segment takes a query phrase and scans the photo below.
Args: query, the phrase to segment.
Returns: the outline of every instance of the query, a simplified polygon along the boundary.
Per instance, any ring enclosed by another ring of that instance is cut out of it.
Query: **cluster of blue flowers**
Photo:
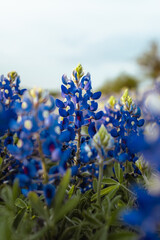
[[[0,147],[1,161],[0,182],[7,181],[11,178],[13,181],[13,176],[12,172],[16,171],[15,170],[15,166],[17,165],[15,158],[13,161],[13,157],[8,154],[7,148],[8,144],[12,143],[13,141],[15,132],[10,129],[10,123],[13,119],[17,120],[17,115],[14,106],[17,102],[21,102],[21,97],[23,93],[24,93],[26,89],[20,89],[20,79],[16,72],[10,72],[7,78],[2,75],[1,77],[0,75]]]
[[[0,136],[2,136],[5,134],[9,127],[9,122],[11,118],[16,118],[14,111],[15,110],[13,106],[15,102],[20,101],[21,101],[21,96],[24,92],[27,89],[20,89],[19,87],[20,83],[20,79],[16,72],[11,72],[8,74],[8,78],[4,77],[2,74],[0,77],[0,107],[1,119]]]
[[[126,90],[121,98],[121,99],[118,104],[116,100],[113,96],[109,99],[108,104],[109,105],[105,107],[106,113],[105,113],[103,118],[104,120],[104,124],[107,128],[111,135],[115,140],[115,142],[114,149],[108,152],[109,156],[113,157],[119,161],[120,163],[124,163],[128,160],[134,163],[138,159],[135,155],[134,150],[134,148],[130,148],[128,143],[129,143],[131,138],[135,138],[137,135],[141,134],[140,127],[144,126],[144,119],[139,119],[141,116],[141,112],[140,108],[136,106],[132,100],[132,99],[128,94],[128,90]]]
[[[16,159],[18,159],[21,165],[20,165],[17,176],[15,177],[19,179],[20,186],[23,194],[27,195],[29,191],[35,191],[40,194],[44,193],[44,194],[49,205],[54,196],[55,188],[55,181],[57,181],[59,177],[63,175],[66,169],[66,162],[70,154],[70,151],[63,151],[60,133],[60,127],[58,123],[58,117],[53,112],[55,108],[55,103],[54,98],[47,93],[42,91],[42,89],[36,88],[28,91],[23,95],[22,102],[16,103],[15,107],[17,115],[17,120],[12,120],[10,125],[11,130],[16,131],[16,140],[13,144],[9,144],[7,148],[10,153]]]
[[[98,104],[95,100],[99,99],[101,96],[101,92],[92,93],[91,78],[89,73],[84,76],[83,70],[81,65],[77,65],[79,66],[74,70],[72,75],[72,79],[68,79],[64,74],[62,78],[63,85],[61,86],[62,94],[64,101],[57,99],[56,101],[56,105],[59,109],[59,114],[62,118],[61,125],[61,129],[63,136],[65,133],[67,141],[74,140],[76,135],[82,126],[88,126],[88,132],[91,138],[96,133],[95,126],[95,120],[100,119],[103,115],[103,111],[96,112],[98,108]]]
[[[98,179],[99,191],[101,190],[102,171],[107,168],[106,163],[112,160],[120,164],[124,177],[127,170],[128,162],[136,177],[141,174],[144,178],[140,159],[143,153],[143,158],[148,161],[152,161],[156,165],[159,175],[160,167],[159,161],[160,147],[160,130],[159,126],[160,112],[157,106],[151,111],[147,111],[147,107],[153,104],[147,105],[147,99],[150,93],[154,94],[154,90],[149,92],[144,96],[144,113],[141,114],[140,107],[134,103],[127,90],[118,102],[112,95],[106,105],[104,112],[98,110],[98,102],[101,96],[101,92],[92,92],[91,77],[89,73],[84,74],[82,66],[78,65],[72,73],[72,77],[69,80],[66,75],[62,75],[62,84],[61,88],[62,98],[55,101],[53,97],[47,92],[39,88],[35,88],[28,91],[24,89],[20,90],[20,79],[16,72],[9,73],[7,78],[0,76],[0,150],[2,162],[1,164],[0,183],[7,183],[12,184],[17,178],[22,192],[26,197],[30,191],[34,191],[39,195],[44,195],[47,205],[50,206],[54,198],[56,192],[56,188],[68,168],[71,169],[71,182],[74,186],[75,190],[80,189],[82,193],[93,188],[93,179]],[[158,239],[157,235],[157,222],[160,223],[160,202],[159,193],[154,195],[141,188],[136,188],[137,200],[136,204],[137,208],[128,211],[123,214],[123,220],[134,227],[138,225],[143,239]],[[153,139],[147,132],[150,128],[155,134]],[[159,89],[157,86],[155,94],[159,94]],[[60,115],[57,115],[55,109],[57,107]],[[142,107],[142,101],[138,103]]]
[[[72,158],[69,163],[72,170],[72,175],[80,176],[81,181],[80,185],[82,192],[92,188],[92,180],[93,176],[98,176],[98,167],[94,162],[96,161],[97,153],[95,148],[91,139],[96,133],[96,129],[95,122],[100,119],[101,119],[103,115],[103,111],[97,111],[98,107],[97,101],[101,96],[101,92],[97,92],[93,93],[92,88],[91,81],[91,77],[88,72],[85,76],[81,65],[78,65],[76,69],[73,71],[71,79],[68,79],[66,75],[62,75],[62,84],[61,88],[63,101],[59,99],[56,100],[56,105],[59,109],[59,114],[61,118],[60,124],[61,132],[61,138],[65,143],[65,148],[72,148]]]

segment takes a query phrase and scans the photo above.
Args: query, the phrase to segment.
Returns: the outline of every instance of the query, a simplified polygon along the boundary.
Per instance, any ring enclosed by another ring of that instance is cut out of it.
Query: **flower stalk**
[[[101,198],[100,194],[101,190],[101,186],[103,177],[103,160],[100,156],[99,167],[99,174],[98,179],[97,194],[97,201],[98,205],[101,205]]]
[[[37,141],[38,139],[39,151],[40,158],[42,162],[43,175],[44,181],[43,180],[44,184],[46,184],[48,183],[48,178],[49,180],[48,176],[46,164],[44,155],[42,150],[42,146],[39,136],[38,137]]]

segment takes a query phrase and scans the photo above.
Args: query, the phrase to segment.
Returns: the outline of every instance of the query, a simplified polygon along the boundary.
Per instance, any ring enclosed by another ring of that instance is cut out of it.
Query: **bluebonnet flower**
[[[47,203],[48,206],[50,206],[54,197],[55,193],[55,186],[51,184],[47,184],[45,185],[44,186],[44,193],[45,199]]]
[[[0,145],[0,153],[3,160],[2,166],[3,164],[2,178],[6,181],[13,180],[12,176],[14,171],[11,167],[18,168],[17,161],[13,161],[13,160],[9,155],[7,148],[8,144],[12,144],[14,140],[14,134],[15,132],[10,129],[10,125],[11,121],[16,120],[17,116],[14,106],[14,104],[22,102],[21,101],[21,96],[25,90],[25,89],[20,90],[20,79],[16,72],[10,72],[7,78],[2,75],[0,77],[0,138],[1,136]]]
[[[65,98],[64,101],[57,99],[56,101],[56,105],[59,109],[59,113],[62,118],[61,123],[60,121],[62,134],[64,131],[64,137],[66,136],[67,142],[70,135],[70,139],[74,140],[73,136],[75,137],[80,134],[81,128],[89,125],[92,130],[94,129],[94,120],[100,119],[103,114],[102,110],[100,113],[95,113],[98,107],[96,100],[100,98],[101,94],[100,92],[93,93],[92,91],[90,74],[83,75],[84,73],[81,65],[78,65],[76,69],[74,70],[72,75],[72,79],[68,79],[64,74],[62,80],[63,84],[61,87],[62,93],[62,97]],[[93,137],[94,131],[89,131]],[[72,134],[67,133],[70,131]],[[75,134],[72,133],[75,132]],[[65,138],[64,139],[65,142]]]
[[[0,95],[0,99],[1,103],[4,103],[6,107],[7,108],[11,107],[15,101],[20,100],[21,95],[23,94],[26,89],[22,89],[22,91],[19,87],[20,83],[20,78],[17,74],[16,72],[11,72],[8,74],[8,78],[5,78],[2,74],[0,77],[0,88],[1,90]]]
[[[67,163],[69,167],[71,167],[72,172],[72,176],[76,174],[81,179],[82,183],[80,187],[82,191],[86,191],[88,188],[92,188],[92,177],[98,177],[98,165],[93,165],[97,160],[97,151],[92,143],[90,139],[95,135],[97,131],[95,121],[101,119],[103,115],[103,111],[97,111],[98,107],[98,103],[96,102],[101,96],[101,92],[92,93],[91,77],[88,72],[85,76],[81,65],[78,65],[76,69],[72,72],[72,79],[68,79],[66,75],[62,75],[62,81],[63,85],[61,86],[63,101],[58,99],[56,101],[56,105],[59,109],[59,113],[61,117],[60,125],[61,131],[61,141],[63,141],[66,148],[72,149],[74,153],[69,159]],[[88,175],[86,177],[86,170]],[[84,132],[84,128],[87,130]]]
[[[63,101],[58,99],[56,101],[56,105],[59,109],[59,114],[61,117],[60,125],[61,133],[61,139],[64,143],[64,144],[68,149],[72,148],[74,151],[74,155],[68,160],[68,164],[72,171],[72,175],[77,174],[83,179],[82,175],[86,168],[91,164],[97,160],[97,152],[89,140],[92,137],[96,134],[96,128],[95,124],[96,120],[101,119],[103,115],[102,111],[97,112],[98,106],[97,100],[101,97],[101,92],[92,92],[91,78],[90,73],[84,74],[82,66],[79,64],[73,72],[72,74],[72,78],[68,79],[66,75],[62,75],[62,84],[61,88]],[[89,182],[91,182],[91,176],[95,175],[92,173],[89,179]],[[82,131],[85,127],[88,131],[86,132]],[[85,189],[88,190],[85,186],[87,185],[83,184]],[[94,169],[90,170],[90,172],[94,172]],[[87,177],[84,182],[88,181]]]
[[[20,175],[17,175],[23,192],[26,194],[30,191],[43,192],[43,184],[50,184],[57,180],[55,179],[66,172],[66,168],[66,164],[65,164],[69,157],[69,154],[62,150],[62,145],[60,131],[60,127],[58,122],[58,118],[53,112],[55,108],[55,102],[52,96],[47,93],[42,91],[41,89],[36,88],[29,91],[24,94],[21,102],[15,104],[16,107],[17,119],[12,121],[10,125],[11,130],[16,131],[17,140],[7,146],[8,151],[22,164],[19,169]],[[48,174],[48,163],[52,168],[52,166],[57,167],[56,177],[52,176],[54,175],[50,170]],[[46,201],[49,205],[49,199],[46,194]]]
[[[130,139],[142,135],[142,131],[140,131],[140,129],[144,124],[144,119],[139,119],[141,116],[141,112],[140,108],[136,106],[132,99],[128,94],[128,90],[126,90],[121,98],[121,99],[118,104],[116,100],[113,96],[109,99],[108,106],[105,107],[106,113],[104,114],[103,121],[104,125],[106,126],[108,131],[115,140],[114,148],[108,152],[108,156],[115,158],[118,161],[122,164],[123,164],[127,161],[129,161],[133,162],[133,166],[137,159],[138,159],[137,154],[136,156],[137,151],[134,151],[134,148],[130,148],[129,145]]]

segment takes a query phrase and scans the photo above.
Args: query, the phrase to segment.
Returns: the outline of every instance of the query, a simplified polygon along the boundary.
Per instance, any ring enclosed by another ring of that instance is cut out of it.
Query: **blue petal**
[[[140,119],[137,123],[137,126],[140,127],[144,125],[144,119]]]
[[[69,116],[68,115],[68,113],[65,109],[61,108],[60,107],[59,112],[60,116],[65,117]]]
[[[112,137],[117,137],[119,135],[116,129],[112,129],[111,132]]]
[[[56,106],[59,108],[65,108],[65,106],[63,102],[61,100],[57,99],[56,100]]]
[[[62,80],[63,84],[67,85],[68,79],[66,75],[65,74],[62,76]]]
[[[98,99],[101,97],[101,92],[99,91],[100,92],[96,92],[92,95],[92,99],[95,99],[93,100]]]
[[[54,186],[51,184],[46,184],[44,187],[44,194],[47,205],[50,206],[54,197],[55,193],[55,186]]]
[[[59,140],[62,142],[69,142],[71,138],[71,132],[67,130],[65,130],[62,132],[61,133]]]
[[[93,122],[91,122],[88,128],[88,132],[91,138],[92,137],[96,134],[96,132],[95,123]]]
[[[121,163],[126,162],[129,158],[128,154],[126,153],[121,153],[119,156],[119,162]]]
[[[98,107],[98,103],[93,101],[91,103],[90,110],[92,111],[96,111]]]
[[[62,93],[67,94],[68,94],[68,89],[63,85],[61,85],[61,87]]]
[[[95,116],[95,120],[97,120],[101,119],[103,115],[103,111],[100,111],[96,113]]]

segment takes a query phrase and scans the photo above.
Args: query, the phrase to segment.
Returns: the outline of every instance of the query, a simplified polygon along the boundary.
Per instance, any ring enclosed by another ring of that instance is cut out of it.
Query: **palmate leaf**
[[[102,180],[102,184],[113,185],[117,185],[120,183],[115,180],[111,178],[106,178]]]
[[[113,199],[116,194],[118,189],[116,188],[113,189],[113,190],[108,193],[108,195],[107,195],[110,200]]]
[[[112,190],[118,191],[119,187],[118,183],[117,185],[113,185],[108,187],[101,190],[100,195],[102,197],[106,195],[112,191],[114,191]],[[97,193],[93,195],[91,199],[91,201],[95,201],[97,198]]]

